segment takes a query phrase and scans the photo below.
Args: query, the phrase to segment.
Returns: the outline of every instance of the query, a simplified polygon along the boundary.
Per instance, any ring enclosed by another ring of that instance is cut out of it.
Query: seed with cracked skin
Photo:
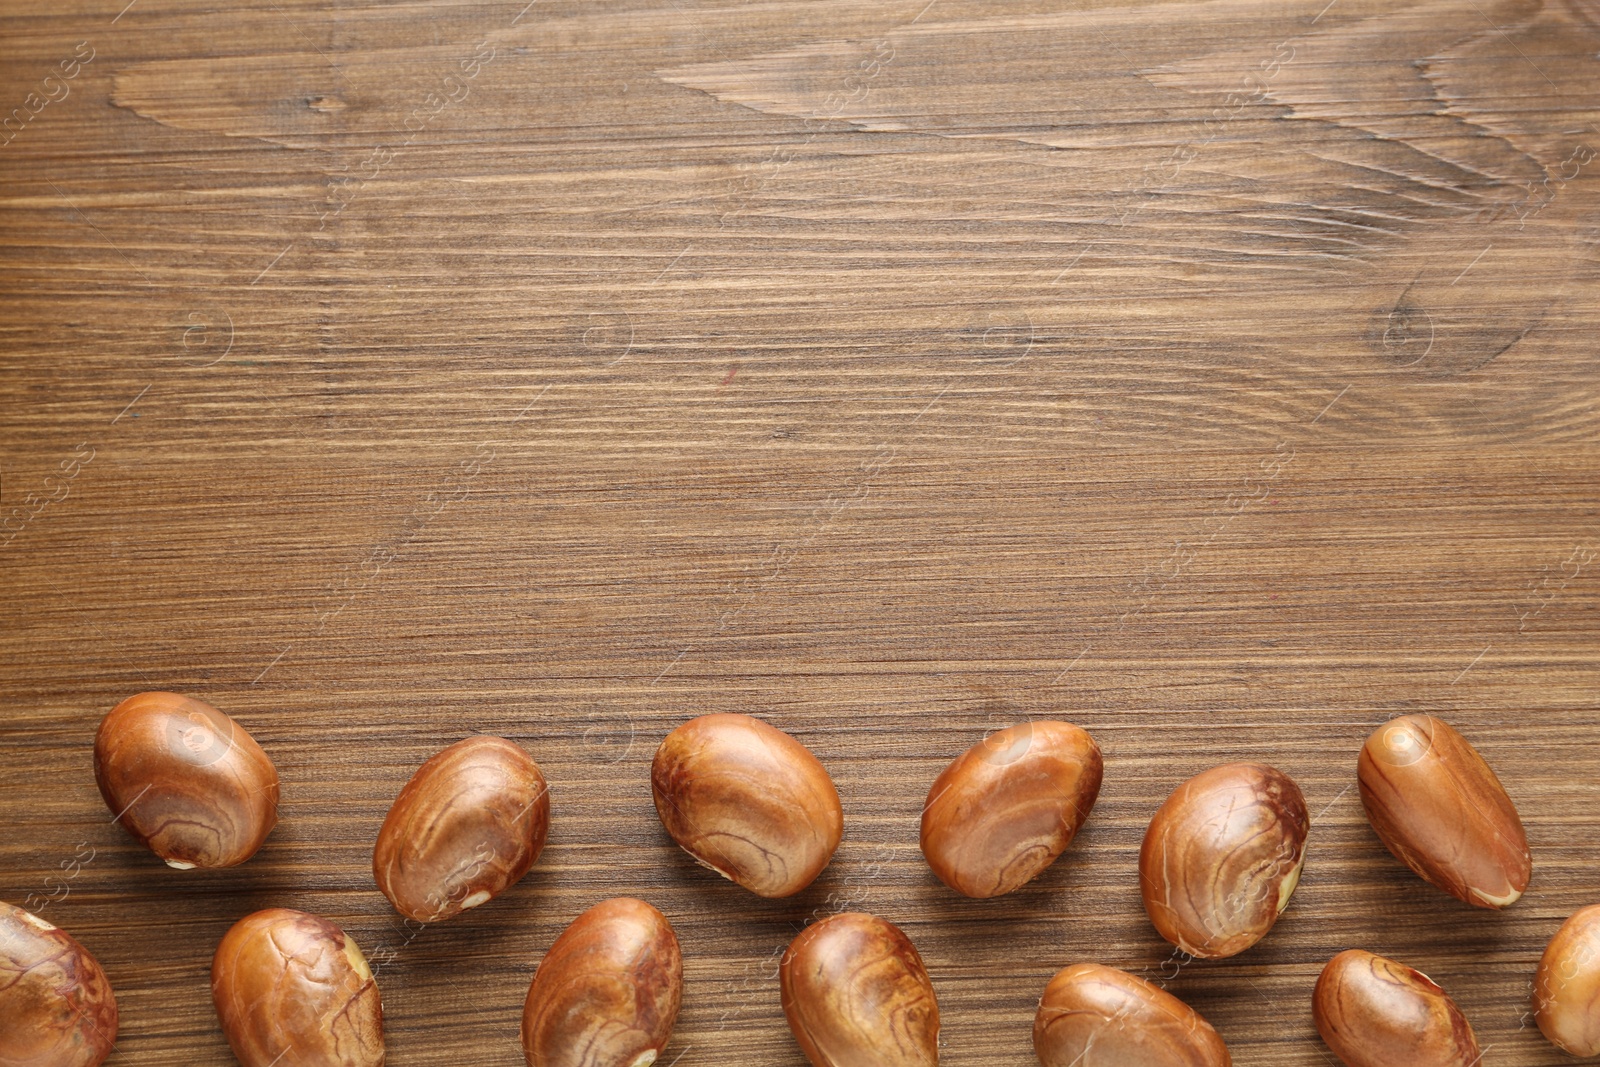
[[[1466,739],[1442,720],[1428,715],[1408,715],[1391,720],[1373,733],[1362,748],[1358,764],[1359,793],[1371,825],[1389,851],[1428,882],[1473,906],[1494,909],[1505,908],[1519,899],[1531,880],[1532,860],[1519,814],[1494,772]]]
[[[1326,1045],[1348,1067],[1478,1067],[1482,1053],[1470,1025],[1446,992],[1425,975],[1405,965],[1362,950],[1348,950],[1335,956],[1323,969],[1313,992],[1313,1018]]]
[[[1270,931],[1299,883],[1310,820],[1301,791],[1287,774],[1262,764],[1236,763],[1219,766],[1196,775],[1174,791],[1157,811],[1148,828],[1140,854],[1141,889],[1145,906],[1153,925],[1164,938],[1191,956],[1213,959],[1231,957],[1253,946]]]
[[[811,924],[795,938],[779,963],[783,1007],[794,1036],[813,1067],[936,1067],[938,1060],[939,1013],[935,994],[922,959],[910,940],[895,924],[866,913],[842,913]]]
[[[1547,1039],[1567,1053],[1581,1057],[1600,1056],[1600,905],[1591,905],[1581,909],[1568,918],[1547,945],[1536,973],[1533,1002],[1536,1023]]]
[[[793,737],[751,716],[736,714],[711,714],[688,721],[670,733],[657,751],[652,766],[652,792],[661,821],[674,840],[698,862],[764,898],[786,897],[799,892],[813,881],[830,860],[843,834],[843,812],[835,786],[819,760]]]
[[[578,917],[553,944],[535,974],[525,1001],[521,1041],[529,1067],[646,1067],[655,1063],[669,1041],[681,1001],[682,965],[679,943],[667,918],[646,902],[630,898],[614,898],[596,905]]]
[[[493,899],[523,877],[533,867],[547,840],[550,808],[547,783],[537,763],[517,744],[504,738],[478,734],[451,745],[424,762],[397,797],[380,829],[373,857],[374,876],[381,890],[399,912],[419,922],[442,921]]]
[[[932,784],[921,819],[921,848],[932,870],[947,886],[971,898],[990,898],[1009,893],[1035,878],[1062,854],[1090,814],[1100,789],[1104,764],[1098,747],[1088,732],[1065,722],[1040,721],[1019,724],[991,734],[953,761]]]
[[[212,962],[212,994],[222,1029],[242,1067],[381,1067],[385,1060],[381,1002],[376,982],[360,949],[337,925],[318,916],[280,908],[258,911],[240,920],[223,936]]]
[[[1232,1059],[1223,1041],[1209,1023],[1184,1002],[1139,977],[1111,967],[1085,963],[1065,967],[1049,983],[1040,1002],[1034,1025],[1034,1048],[1042,1067],[1229,1067]]]
[[[227,867],[245,862],[258,850],[276,823],[280,781],[271,759],[240,724],[205,702],[173,693],[148,691],[121,701],[101,722],[94,745],[95,776],[103,799],[126,831],[176,869]]]
[[[0,1067],[97,1067],[111,1054],[118,1029],[118,1009],[109,981],[97,960],[70,935],[24,909],[0,901]]]

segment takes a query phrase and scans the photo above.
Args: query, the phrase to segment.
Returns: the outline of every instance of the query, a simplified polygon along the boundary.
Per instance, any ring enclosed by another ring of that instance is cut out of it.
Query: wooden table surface
[[[646,897],[676,924],[686,955],[685,1007],[664,1064],[802,1065],[779,1008],[775,957],[805,922],[828,912],[870,909],[902,925],[925,955],[943,1008],[943,1063],[1023,1067],[1038,993],[1065,963],[1098,960],[1158,979],[1215,1023],[1241,1067],[1325,1065],[1308,1000],[1319,967],[1340,949],[1363,946],[1422,968],[1454,994],[1498,1067],[1565,1063],[1526,1015],[1534,963],[1564,916],[1600,898],[1600,132],[1600,6],[1593,0],[1231,0],[1129,4],[1056,0],[436,0],[14,1],[0,17],[1,516],[6,609],[0,670],[0,895],[70,930],[104,962],[123,1012],[114,1065],[231,1064],[208,997],[209,956],[232,921],[265,905],[311,909],[345,926],[379,967],[392,1065],[517,1066],[521,1002],[540,955],[575,914],[611,894]],[[695,713],[756,713],[811,746],[834,775],[846,809],[846,840],[822,879],[796,899],[761,901],[698,868],[666,838],[650,803],[648,762],[665,731]],[[1299,780],[1315,817],[1304,883],[1271,937],[1239,958],[1180,966],[1139,907],[1136,852],[1153,808],[1184,777],[1238,758],[1271,762]],[[117,700],[148,688],[191,693],[238,717],[279,764],[282,822],[254,861],[226,872],[169,871],[110,822],[91,775],[92,732]],[[495,903],[435,928],[406,927],[373,885],[370,848],[390,800],[424,757],[475,730],[518,739],[552,781],[551,843],[533,874]],[[992,902],[962,900],[935,881],[916,847],[920,807],[935,773],[988,730],[1030,717],[1066,718],[1094,732],[1106,755],[1105,790],[1081,838],[1036,884]],[[1388,716],[1439,712],[1481,748],[1521,808],[1536,861],[1533,889],[1504,914],[1459,906],[1400,868],[1368,829],[1353,785],[1360,741]]]

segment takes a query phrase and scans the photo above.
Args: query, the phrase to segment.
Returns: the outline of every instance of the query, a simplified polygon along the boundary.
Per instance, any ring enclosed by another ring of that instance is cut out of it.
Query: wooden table
[[[775,957],[809,918],[871,909],[902,925],[925,955],[942,1005],[944,1063],[1025,1066],[1038,993],[1068,961],[1101,960],[1158,979],[1213,1020],[1243,1067],[1328,1064],[1309,1017],[1314,976],[1337,950],[1364,946],[1424,969],[1456,996],[1498,1067],[1565,1063],[1525,1014],[1537,955],[1566,914],[1600,898],[1600,500],[1600,10],[1592,0],[1107,4],[1050,0],[486,2],[28,0],[3,14],[0,461],[6,601],[0,742],[0,899],[33,904],[99,955],[123,1008],[116,1065],[231,1064],[206,985],[211,950],[234,919],[269,904],[311,909],[344,925],[379,965],[393,1065],[521,1065],[517,1026],[530,973],[564,924],[603,896],[642,895],[670,915],[686,949],[686,1003],[665,1064],[801,1065],[778,1001]],[[678,721],[711,710],[752,711],[801,738],[833,772],[847,811],[846,842],[818,884],[790,901],[760,901],[692,865],[658,826],[647,781],[655,744]],[[1305,883],[1270,938],[1234,961],[1178,965],[1139,907],[1135,858],[1148,816],[1176,783],[1211,764],[1266,760],[1296,776],[1315,816]],[[249,865],[215,873],[168,871],[108,820],[90,769],[94,726],[119,698],[152,688],[198,695],[240,719],[279,763],[282,824]],[[389,802],[420,760],[474,730],[515,737],[553,782],[551,843],[535,872],[497,902],[440,927],[406,928],[374,887],[369,852]],[[998,901],[961,900],[936,882],[917,852],[918,812],[934,774],[989,729],[1030,717],[1068,718],[1094,732],[1106,753],[1106,787],[1082,837],[1037,883]],[[1460,906],[1401,869],[1367,828],[1353,784],[1360,741],[1388,716],[1439,712],[1481,748],[1521,808],[1536,858],[1533,890],[1504,914]]]

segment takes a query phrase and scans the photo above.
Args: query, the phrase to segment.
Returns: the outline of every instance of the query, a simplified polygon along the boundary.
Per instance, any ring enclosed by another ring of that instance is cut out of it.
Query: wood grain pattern
[[[570,920],[607,895],[637,895],[666,913],[684,945],[684,1008],[664,1063],[801,1065],[778,1003],[778,954],[811,917],[868,909],[902,926],[925,959],[940,1000],[944,1062],[1023,1067],[1039,993],[1066,963],[1097,961],[1161,982],[1216,1025],[1242,1067],[1322,1066],[1309,995],[1326,960],[1355,946],[1416,966],[1451,991],[1498,1067],[1549,1067],[1559,1059],[1526,1014],[1539,952],[1569,913],[1600,898],[1594,843],[1600,782],[1600,402],[1600,11],[1592,0],[1214,0],[1191,4],[1048,0],[607,0],[199,3],[192,0],[22,0],[0,13],[0,353],[0,534],[7,598],[0,676],[0,900],[33,904],[97,955],[118,991],[123,1023],[113,1063],[157,1067],[230,1062],[206,989],[210,953],[238,917],[274,905],[321,913],[353,935],[379,972],[393,1064],[517,1066],[519,1017],[533,967]],[[650,801],[649,758],[670,727],[709,711],[756,712],[815,751],[839,785],[847,829],[834,863],[798,898],[763,902],[695,866],[662,831]],[[1136,856],[1149,815],[1181,780],[1229,760],[1267,762],[1297,779],[1313,818],[1303,885],[1270,937],[1236,960],[1179,965],[1140,908]],[[151,688],[191,694],[237,718],[273,757],[282,778],[281,823],[252,862],[224,872],[170,872],[109,822],[92,780],[93,729],[118,700]],[[390,801],[424,758],[476,730],[516,739],[550,778],[550,844],[531,874],[500,899],[435,929],[405,925],[372,884],[371,847]],[[941,886],[916,850],[920,809],[934,776],[987,731],[1033,716],[1081,724],[1103,747],[1106,780],[1093,815],[1060,862],[1014,895],[972,902]],[[1536,867],[1525,899],[1493,916],[1444,899],[1391,858],[1364,822],[1353,783],[1362,739],[1395,712],[1436,712],[1472,739],[1520,806]]]

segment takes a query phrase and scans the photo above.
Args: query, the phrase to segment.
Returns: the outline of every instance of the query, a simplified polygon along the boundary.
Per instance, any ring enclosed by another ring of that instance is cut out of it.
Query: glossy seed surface
[[[1305,857],[1309,817],[1301,791],[1291,777],[1271,767],[1252,763],[1235,763],[1212,768],[1193,777],[1172,793],[1152,818],[1140,853],[1141,892],[1149,919],[1164,938],[1192,956],[1215,959],[1233,956],[1253,946],[1271,930],[1297,887]]]
[[[1317,1028],[1328,1048],[1348,1067],[1479,1067],[1481,1052],[1471,1026],[1448,995],[1426,975],[1405,965],[1362,950],[1348,950],[1334,957],[1323,969],[1313,992],[1313,1017]]]
[[[107,977],[97,960],[70,935],[24,909],[0,901],[0,1067],[97,1067],[112,1053],[119,1026],[118,1007]]]
[[[1034,1025],[1034,1048],[1042,1067],[1231,1067],[1231,1057],[1223,1041],[1210,1024],[1185,1003],[1147,981],[1121,970],[1096,964],[1077,964],[1063,969],[1049,983],[1040,1002]]]
[[[669,1041],[682,999],[682,958],[675,932],[664,915],[648,903],[633,898],[614,898],[595,905],[572,922],[550,948],[535,974],[526,997],[521,1034],[524,1053],[530,1067],[644,1067],[656,1063]]]
[[[679,846],[706,867],[765,898],[791,896],[808,886],[830,861],[843,833],[843,810],[831,778],[813,754],[791,736],[749,715],[713,714],[693,719],[671,732],[659,747],[652,765],[652,793],[661,822]]]
[[[1409,715],[1390,720],[1373,733],[1362,748],[1358,763],[1359,794],[1371,825],[1389,851],[1429,883],[1474,906],[1495,909],[1507,907],[1519,899],[1531,881],[1532,861],[1520,815],[1496,775],[1472,745],[1445,721],[1429,715]]]
[[[1565,921],[1544,950],[1536,973],[1533,1002],[1536,1024],[1548,1040],[1569,1054],[1582,1057],[1600,1056],[1600,905],[1591,905],[1576,912]]]
[[[96,735],[94,754],[95,778],[108,809],[134,838],[176,869],[228,867],[243,863],[256,853],[276,824],[280,782],[273,762],[241,724],[203,701],[168,692],[146,692],[121,701],[103,720]]]
[[[380,1067],[385,1059],[381,1003],[376,982],[361,951],[339,926],[319,916],[277,907],[253,913],[240,920],[224,936],[215,953],[212,968],[212,995],[222,1030],[242,1067]]]
[[[943,771],[931,786],[921,819],[921,848],[932,870],[947,886],[969,897],[986,898],[1007,894],[1034,879],[1064,852],[1090,814],[1101,787],[1103,767],[1100,750],[1088,732],[1068,723],[1036,720],[1000,730],[972,746]]]
[[[374,876],[380,889],[400,913],[422,922],[442,921],[487,902],[520,880],[533,867],[547,840],[550,815],[549,789],[540,767],[522,747],[505,738],[478,734],[451,745],[426,761],[400,792],[380,829],[373,857]]]
[[[781,1001],[795,1039],[813,1067],[936,1067],[940,1021],[936,997],[923,961],[908,937],[891,922],[865,913],[843,913],[815,922],[795,938],[780,962]]]

